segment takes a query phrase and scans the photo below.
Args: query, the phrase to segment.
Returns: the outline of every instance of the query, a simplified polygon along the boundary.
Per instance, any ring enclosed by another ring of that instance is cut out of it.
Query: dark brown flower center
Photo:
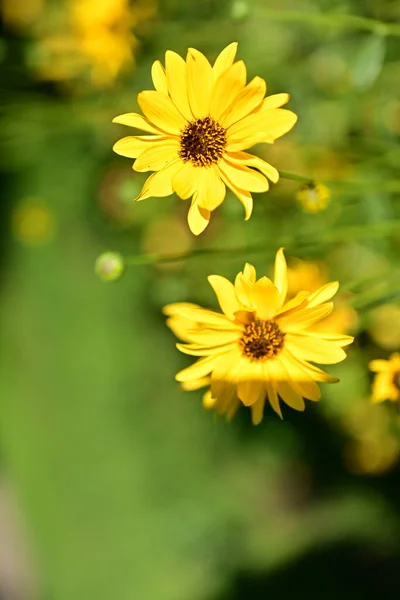
[[[392,381],[394,385],[399,391],[400,393],[400,371],[398,371],[394,373]]]
[[[191,161],[195,166],[204,167],[217,163],[223,154],[227,143],[226,130],[211,117],[206,117],[189,123],[181,133],[179,154],[183,161]]]
[[[239,343],[242,349],[244,355],[252,361],[264,361],[275,358],[281,351],[283,347],[285,334],[280,329],[277,323],[273,320],[256,320],[251,323],[246,325],[241,339]]]

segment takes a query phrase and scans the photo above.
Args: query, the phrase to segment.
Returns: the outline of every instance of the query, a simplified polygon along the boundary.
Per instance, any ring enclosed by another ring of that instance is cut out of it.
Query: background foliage
[[[78,17],[73,0],[2,0],[0,144],[3,158],[1,168],[1,329],[0,438],[2,480],[12,487],[26,531],[29,573],[12,584],[26,598],[50,599],[236,600],[265,598],[268,594],[357,598],[387,597],[399,589],[400,423],[396,404],[371,405],[368,361],[400,348],[399,270],[400,218],[399,208],[400,60],[400,1],[357,1],[167,0],[125,3],[84,0]],[[180,392],[173,375],[189,361],[175,350],[175,341],[163,322],[161,307],[169,301],[188,300],[216,307],[205,277],[212,271],[232,278],[248,259],[263,273],[269,271],[275,251],[283,243],[288,257],[318,264],[319,276],[342,281],[344,313],[341,326],[358,335],[345,363],[329,370],[340,376],[342,383],[323,390],[323,400],[300,414],[286,409],[282,423],[270,410],[261,426],[252,427],[246,410],[231,425],[202,410],[199,394]],[[111,146],[127,130],[110,122],[115,115],[135,110],[137,92],[150,87],[150,65],[169,48],[184,54],[189,45],[202,50],[212,59],[231,41],[239,40],[239,56],[245,60],[250,76],[264,76],[271,93],[290,92],[290,108],[300,115],[294,131],[258,153],[287,174],[268,194],[257,196],[252,220],[244,223],[241,205],[232,198],[223,204],[200,240],[192,236],[186,226],[187,204],[174,197],[132,203],[145,178],[131,170],[130,160],[112,155]],[[92,267],[98,254],[107,249],[119,251],[144,265],[131,266],[119,283],[107,285],[96,278]],[[295,198],[300,185],[290,172],[327,183],[332,199],[324,211],[312,213]],[[150,260],[147,254],[185,254],[185,259],[167,263]]]

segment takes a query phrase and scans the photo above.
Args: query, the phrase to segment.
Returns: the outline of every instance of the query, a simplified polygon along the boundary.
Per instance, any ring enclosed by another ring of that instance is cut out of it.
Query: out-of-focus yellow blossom
[[[392,304],[385,304],[369,312],[369,324],[368,331],[371,337],[377,345],[387,350],[392,351],[400,347],[400,306]]]
[[[329,203],[331,196],[329,188],[324,184],[317,182],[311,182],[303,185],[299,188],[296,194],[296,198],[297,200],[306,212],[315,213],[325,210]]]
[[[129,113],[115,117],[114,122],[147,132],[153,135],[129,136],[118,141],[113,148],[117,154],[135,159],[133,170],[140,172],[155,171],[147,179],[136,201],[152,197],[164,197],[175,193],[182,199],[192,199],[188,215],[188,224],[193,234],[198,235],[208,226],[212,212],[224,202],[227,187],[231,190],[244,206],[246,220],[251,217],[253,206],[252,192],[267,192],[270,180],[276,184],[280,175],[274,167],[260,158],[243,151],[258,143],[271,144],[292,129],[297,120],[297,114],[281,107],[289,101],[289,93],[280,93],[265,97],[267,83],[258,76],[246,85],[246,67],[243,61],[235,61],[237,46],[235,42],[223,49],[212,66],[202,53],[190,47],[185,60],[173,51],[166,51],[165,68],[159,60],[152,65],[152,77],[155,90],[140,92],[138,102],[144,114]]]
[[[38,66],[39,74],[42,78],[58,81],[89,80],[91,84],[97,87],[104,87],[112,84],[120,72],[132,66],[134,62],[134,52],[138,45],[138,41],[133,32],[134,27],[140,22],[154,16],[156,5],[155,0],[137,0],[132,3],[128,0],[66,0],[65,13],[57,30],[49,32],[49,27],[39,29],[40,38]]]
[[[51,241],[55,233],[56,220],[54,215],[42,201],[33,198],[24,200],[17,205],[12,215],[12,231],[15,238],[20,242],[27,245],[36,246],[43,245]]]
[[[396,464],[400,455],[400,441],[391,431],[391,421],[387,412],[369,403],[364,399],[354,402],[352,407],[349,407],[343,420],[343,428],[352,438],[346,445],[344,450],[345,458],[348,467],[352,472],[360,474],[371,474],[375,475],[385,473]]]
[[[346,354],[343,348],[353,341],[353,337],[334,332],[318,333],[314,327],[317,322],[332,312],[333,304],[330,300],[337,292],[338,282],[329,283],[312,293],[303,291],[287,302],[287,267],[282,248],[276,254],[273,282],[265,276],[257,280],[255,268],[249,264],[237,275],[234,285],[222,276],[210,275],[209,282],[217,296],[222,312],[218,313],[190,303],[177,303],[168,305],[164,309],[169,327],[184,342],[176,345],[181,352],[200,358],[195,363],[178,373],[175,378],[188,389],[196,389],[210,384],[210,390],[206,392],[203,401],[205,408],[214,408],[231,419],[241,404],[250,407],[254,424],[260,423],[263,417],[265,401],[269,402],[274,411],[282,417],[279,399],[295,410],[305,410],[304,398],[314,401],[320,400],[320,391],[317,382],[334,382],[338,379],[309,363],[333,364],[344,360]]]
[[[400,354],[396,352],[391,355],[388,360],[380,359],[372,360],[369,364],[370,370],[376,373],[372,389],[372,402],[377,403],[387,400],[395,402],[400,400]]]
[[[43,10],[44,0],[0,0],[0,13],[5,24],[11,28],[20,29],[24,30],[32,24],[38,17]]]
[[[313,292],[320,288],[328,282],[327,268],[323,263],[298,260],[288,268],[288,297],[293,297],[301,291],[306,290]],[[335,311],[317,323],[314,327],[322,332],[336,331],[345,333],[350,331],[357,325],[357,312],[348,304],[346,295],[339,293],[335,300]]]

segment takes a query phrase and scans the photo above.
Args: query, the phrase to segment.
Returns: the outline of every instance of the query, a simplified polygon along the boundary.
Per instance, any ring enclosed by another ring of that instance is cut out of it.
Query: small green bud
[[[244,19],[249,15],[250,9],[248,3],[242,0],[236,0],[232,3],[231,8],[231,18],[235,20],[240,20]]]
[[[95,271],[101,280],[106,281],[117,281],[123,275],[125,268],[124,259],[122,255],[117,252],[105,252],[98,257],[95,264]]]

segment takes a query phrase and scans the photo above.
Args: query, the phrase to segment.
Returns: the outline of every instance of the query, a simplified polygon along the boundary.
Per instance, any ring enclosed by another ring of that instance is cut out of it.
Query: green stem
[[[188,252],[165,255],[155,254],[145,254],[124,258],[126,266],[133,266],[153,264],[182,261],[196,257],[220,255],[231,256],[237,256],[261,253],[270,250],[271,252],[282,246],[291,248],[295,247],[305,249],[318,245],[322,246],[329,244],[351,240],[367,238],[377,238],[399,234],[400,236],[400,219],[396,220],[386,221],[348,226],[325,233],[319,237],[317,236],[313,237],[307,234],[307,237],[286,236],[276,239],[273,245],[269,246],[264,241],[262,244],[245,247],[233,248],[204,248],[194,249]]]
[[[350,191],[358,190],[360,188],[365,188],[369,190],[378,190],[392,192],[396,192],[400,191],[400,180],[371,180],[365,179],[357,181],[336,181],[322,180],[284,170],[279,172],[281,179],[287,179],[303,183],[311,183],[317,181],[325,184],[330,187],[341,188]]]
[[[355,15],[298,11],[275,10],[262,7],[257,10],[257,16],[286,22],[300,22],[317,26],[324,27],[344,29],[360,29],[365,31],[369,31],[382,36],[400,36],[400,24],[383,22],[375,19]]]

